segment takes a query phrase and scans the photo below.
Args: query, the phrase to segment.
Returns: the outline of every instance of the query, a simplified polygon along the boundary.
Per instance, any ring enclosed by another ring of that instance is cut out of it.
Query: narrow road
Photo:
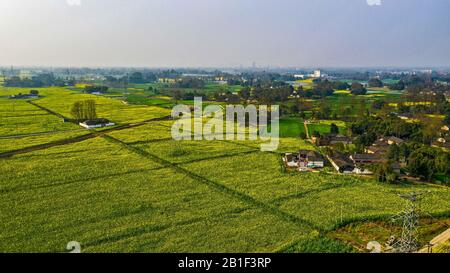
[[[309,130],[308,129],[308,125],[307,121],[304,121],[304,125],[305,131],[307,138],[308,139],[310,139]]]
[[[433,247],[446,242],[449,240],[450,240],[450,228],[440,234],[430,241],[430,245]],[[427,253],[429,252],[428,247],[425,247],[418,252],[421,253]]]

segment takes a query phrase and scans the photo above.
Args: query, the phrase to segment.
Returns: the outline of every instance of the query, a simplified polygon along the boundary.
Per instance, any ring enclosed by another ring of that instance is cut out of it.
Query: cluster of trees
[[[88,120],[93,120],[97,118],[96,108],[96,104],[95,100],[87,100],[83,101],[78,101],[73,104],[71,110],[71,114],[76,121],[78,122],[82,122]]]
[[[200,89],[204,88],[205,84],[206,83],[202,80],[198,78],[194,77],[183,77],[177,81],[174,85],[173,87],[178,88],[191,88]]]
[[[232,104],[236,104],[240,103],[241,99],[245,99],[244,100],[248,97],[246,96],[240,96],[229,91],[225,91],[227,92],[216,92],[213,96],[214,100],[218,102],[227,102]]]
[[[365,147],[372,145],[376,140],[378,136],[396,136],[403,139],[413,140],[419,142],[424,142],[423,128],[422,128],[421,124],[415,123],[408,123],[396,117],[391,116],[383,117],[365,116],[352,123],[350,126],[350,131],[353,136],[356,136],[355,140],[355,144],[358,151],[363,151]]]
[[[397,161],[407,162],[407,169],[410,175],[431,181],[436,174],[450,175],[450,154],[439,149],[418,143],[410,142],[412,143],[403,143],[399,145],[394,145],[390,146],[389,155],[389,159]]]
[[[445,115],[443,122],[447,125],[450,126],[450,106],[447,106],[446,112]]]
[[[399,176],[394,170],[392,166],[392,161],[388,161],[378,164],[374,164],[370,166],[370,168],[374,175],[374,178],[379,182],[393,184],[397,183],[399,180]]]
[[[406,86],[404,82],[401,80],[396,83],[395,83],[388,85],[388,88],[391,90],[399,91],[404,90]]]
[[[129,82],[132,83],[136,84],[151,83],[156,81],[157,80],[157,76],[153,73],[149,72],[144,74],[140,72],[133,72],[129,77]]]
[[[378,78],[371,78],[368,82],[368,86],[372,88],[380,88],[384,86],[383,82]]]
[[[178,89],[174,90],[168,90],[164,91],[164,94],[173,97],[173,99],[178,100],[192,100],[196,97],[202,97],[202,99],[207,99],[207,96],[202,92],[196,90],[190,91],[191,90],[187,91]]]
[[[156,81],[157,81],[157,75],[151,72],[141,73],[143,72],[134,72],[129,75],[124,75],[119,77],[109,76],[111,75],[105,76],[105,84],[106,84],[113,87],[126,87],[129,83],[136,84],[152,83]]]
[[[353,82],[351,86],[351,93],[354,95],[365,95],[367,93],[367,89],[361,83],[357,82]]]
[[[6,79],[3,86],[10,87],[15,87],[34,88],[52,86],[59,86],[74,85],[75,83],[74,79],[65,80],[60,78],[56,78],[53,74],[42,74],[29,78],[21,78],[16,76]]]
[[[96,92],[103,93],[107,92],[109,88],[106,86],[87,86],[84,88],[84,92],[87,93],[92,93]]]
[[[260,103],[264,103],[268,104],[278,102],[286,102],[291,94],[292,96],[293,88],[288,85],[284,85],[280,87],[255,87],[251,88],[249,87],[245,87],[240,91],[236,95],[228,91],[224,92],[219,91],[214,94],[214,100],[221,102],[238,103],[242,101],[254,100]]]

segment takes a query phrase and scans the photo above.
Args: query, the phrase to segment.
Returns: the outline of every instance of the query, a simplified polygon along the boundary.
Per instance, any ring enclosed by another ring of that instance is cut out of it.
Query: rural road
[[[308,139],[310,139],[309,130],[308,129],[308,125],[307,121],[304,121],[304,125],[305,131],[307,138]]]
[[[450,228],[440,234],[430,241],[430,244],[434,247],[440,244],[444,243],[449,240],[450,240]],[[420,253],[428,253],[428,247],[425,247],[418,252]]]

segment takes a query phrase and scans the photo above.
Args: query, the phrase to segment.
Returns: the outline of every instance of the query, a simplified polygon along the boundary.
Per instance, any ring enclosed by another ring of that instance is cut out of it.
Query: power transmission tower
[[[409,201],[406,209],[394,217],[394,221],[398,221],[402,223],[402,233],[399,241],[395,244],[394,248],[396,252],[406,253],[410,253],[418,250],[419,246],[418,241],[418,229],[420,213],[417,203],[421,198],[424,193],[410,192],[399,196]]]

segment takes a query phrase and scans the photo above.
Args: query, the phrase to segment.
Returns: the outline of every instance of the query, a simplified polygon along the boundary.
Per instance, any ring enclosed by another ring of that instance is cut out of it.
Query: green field
[[[111,131],[83,141],[47,147],[0,159],[0,252],[64,252],[68,241],[80,241],[83,252],[349,252],[357,250],[346,242],[327,235],[349,223],[385,219],[400,211],[406,202],[396,194],[412,191],[431,191],[421,203],[423,210],[432,215],[450,214],[450,188],[428,184],[413,184],[392,185],[377,183],[371,179],[327,173],[284,172],[280,165],[280,153],[315,148],[297,137],[304,128],[300,120],[282,119],[280,146],[277,152],[264,153],[259,150],[261,141],[187,141],[177,142],[171,139],[171,121],[153,121],[128,129]],[[0,139],[0,153],[78,136],[90,132],[68,130],[61,121],[49,121],[52,125],[48,127],[40,119],[30,120],[25,113],[44,114],[26,102],[18,102],[13,111],[8,99],[0,99],[0,110],[5,116],[2,125],[16,124],[18,129],[11,134],[12,127],[0,127],[0,138],[21,132],[22,137]],[[39,89],[43,97],[34,102],[63,115],[69,115],[72,102],[92,97],[98,104],[99,116],[124,124],[148,120],[170,114],[168,109],[152,105],[127,105],[116,99],[89,95],[61,88]],[[0,96],[17,93],[15,89],[0,88]],[[332,121],[318,124],[324,128]],[[346,124],[336,124],[344,128]],[[49,134],[32,135],[44,132]]]

